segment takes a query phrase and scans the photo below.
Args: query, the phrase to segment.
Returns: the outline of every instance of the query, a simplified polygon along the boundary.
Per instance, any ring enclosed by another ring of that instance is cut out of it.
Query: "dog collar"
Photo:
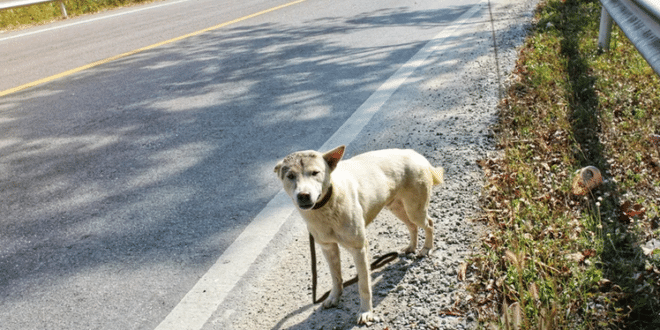
[[[315,210],[322,208],[330,199],[332,192],[333,187],[334,186],[330,185],[326,194],[323,198],[314,205],[312,209]]]

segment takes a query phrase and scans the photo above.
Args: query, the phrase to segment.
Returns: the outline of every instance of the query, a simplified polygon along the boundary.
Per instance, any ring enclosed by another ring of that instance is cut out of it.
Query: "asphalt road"
[[[478,1],[399,0],[367,1],[305,1],[107,62],[112,57],[235,20],[287,3],[283,1],[246,0],[242,1],[183,0],[157,2],[0,35],[0,92],[48,77],[58,78],[0,97],[0,329],[154,329],[164,319],[281,188],[272,170],[277,160],[292,151],[319,148],[376,90],[439,32],[471,8]],[[68,74],[59,74],[99,61],[103,63]]]

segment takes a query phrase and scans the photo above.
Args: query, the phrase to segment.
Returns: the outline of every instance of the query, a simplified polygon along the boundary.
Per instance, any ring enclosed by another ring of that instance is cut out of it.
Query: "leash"
[[[321,302],[325,300],[329,295],[331,291],[328,291],[321,296],[318,300],[316,299],[317,281],[316,256],[314,239],[310,232],[309,237],[311,255],[312,269],[312,293],[313,303],[316,304]],[[376,269],[380,268],[398,258],[398,252],[391,252],[377,258],[374,262],[371,263],[370,268],[372,271]],[[350,280],[343,283],[343,289],[359,281],[357,276]]]

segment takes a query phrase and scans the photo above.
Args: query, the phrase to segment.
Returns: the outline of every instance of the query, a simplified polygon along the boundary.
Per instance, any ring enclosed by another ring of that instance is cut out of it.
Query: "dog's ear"
[[[281,161],[275,166],[274,171],[276,174],[277,172],[279,176],[279,172],[281,168],[283,165],[283,164]]]
[[[341,159],[343,156],[345,149],[345,147],[346,146],[342,145],[334,149],[323,154],[323,157],[326,162],[329,166],[330,167],[331,171],[335,169],[338,163]]]

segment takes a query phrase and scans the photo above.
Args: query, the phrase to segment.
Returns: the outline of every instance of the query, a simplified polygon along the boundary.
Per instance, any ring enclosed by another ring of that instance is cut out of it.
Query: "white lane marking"
[[[157,330],[169,329],[174,330],[200,330],[229,293],[252,265],[257,257],[266,247],[281,226],[294,210],[291,200],[282,189],[266,206],[245,229],[208,271],[183,298],[179,303],[158,326]]]
[[[159,325],[155,330],[177,330],[181,329],[200,330],[239,281],[270,242],[290,215],[295,211],[289,196],[282,189],[279,192],[244,230],[209,270],[184,297],[179,303]],[[483,0],[481,0],[431,40],[368,98],[340,128],[324,143],[320,150],[327,150],[341,144],[347,145],[355,139],[359,133],[392,95],[405,81],[433,52],[437,51],[446,40],[454,38],[455,31],[483,7]]]
[[[109,15],[105,16],[99,16],[89,19],[71,23],[33,31],[19,34],[3,38],[0,38],[0,42],[12,39],[18,38],[50,31],[66,28],[77,25],[86,24],[92,22],[120,16],[132,14],[138,12],[172,5],[189,1],[191,0],[179,0],[177,1],[168,2],[160,4],[144,7],[132,10]]]

